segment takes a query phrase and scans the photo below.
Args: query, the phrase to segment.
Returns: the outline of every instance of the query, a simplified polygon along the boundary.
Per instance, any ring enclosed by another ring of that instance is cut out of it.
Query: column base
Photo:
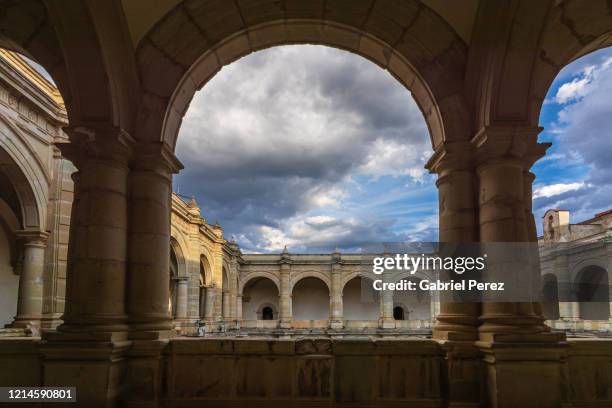
[[[384,329],[394,329],[396,326],[395,320],[390,318],[383,318],[379,320],[379,328]]]
[[[539,408],[570,407],[567,392],[569,386],[566,362],[568,344],[563,342],[535,343],[520,342],[485,342],[481,341],[476,343],[483,355],[486,368],[486,375],[489,405],[493,408]]]
[[[292,327],[292,320],[290,319],[280,319],[279,324],[279,328],[284,329],[291,329]]]
[[[330,328],[335,330],[339,330],[344,328],[344,321],[341,319],[335,319],[330,321]]]
[[[29,335],[35,337],[39,337],[41,334],[41,317],[36,318],[32,318],[25,316],[24,317],[18,316],[14,320],[9,326],[11,328],[22,329]]]

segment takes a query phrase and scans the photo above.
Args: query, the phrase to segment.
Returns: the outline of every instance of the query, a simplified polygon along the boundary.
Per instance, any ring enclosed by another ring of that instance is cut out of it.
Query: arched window
[[[267,306],[262,309],[262,320],[273,320],[274,318],[274,313],[272,308],[268,306]]]
[[[395,320],[405,320],[405,314],[404,309],[400,306],[395,306],[393,310],[393,315]]]

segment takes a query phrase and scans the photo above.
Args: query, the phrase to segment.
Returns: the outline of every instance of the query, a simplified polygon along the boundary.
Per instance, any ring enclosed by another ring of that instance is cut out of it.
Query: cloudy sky
[[[540,124],[545,128],[539,140],[552,142],[553,146],[548,151],[548,155],[533,166],[536,176],[534,196],[534,212],[539,223],[546,209],[551,208],[563,208],[571,211],[571,222],[575,223],[590,218],[599,212],[612,209],[612,52],[612,48],[607,48],[588,55],[567,66],[558,76],[549,91],[540,118]]]
[[[422,116],[410,94],[384,70],[356,55],[327,47],[303,45],[278,47],[252,54],[222,69],[195,97],[183,122],[176,151],[186,167],[175,179],[174,189],[186,196],[195,196],[209,222],[222,224],[227,238],[235,237],[244,252],[277,252],[287,245],[291,251],[330,251],[337,247],[348,252],[369,243],[405,240],[437,240],[437,195],[433,177],[422,168],[430,153],[429,136]],[[612,93],[612,49],[594,53],[566,67],[552,86],[542,113],[541,123],[546,129],[539,139],[553,142],[549,155],[533,167],[536,174],[534,209],[538,222],[546,208],[560,207],[572,210],[572,221],[577,222],[611,207],[612,181],[608,156],[612,150],[612,136],[608,126],[612,113],[609,97]]]
[[[186,168],[175,179],[175,189],[186,196],[195,195],[208,222],[220,222],[228,238],[234,236],[245,252],[280,251],[286,244],[292,251],[349,250],[366,243],[386,241],[436,239],[437,199],[433,178],[424,171],[423,166],[429,155],[430,144],[426,124],[410,93],[386,72],[367,60],[347,52],[320,46],[303,45],[278,47],[252,54],[222,69],[195,97],[184,119],[176,151]]]

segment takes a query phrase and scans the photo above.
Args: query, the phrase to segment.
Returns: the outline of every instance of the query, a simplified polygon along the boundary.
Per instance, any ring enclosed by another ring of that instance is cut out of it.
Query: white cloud
[[[388,140],[378,138],[370,145],[368,154],[365,162],[360,166],[359,170],[362,174],[370,176],[375,180],[383,176],[407,176],[411,178],[415,181],[422,181],[423,177],[426,173],[424,166],[426,159],[426,154],[430,151],[429,146],[425,143],[419,145],[400,143],[395,140]]]
[[[556,196],[570,191],[574,191],[582,189],[588,186],[585,182],[576,182],[572,183],[560,183],[544,186],[539,187],[534,190],[533,194],[533,198],[535,199],[543,197],[547,198]]]
[[[585,95],[587,86],[593,78],[589,75],[582,78],[575,78],[571,81],[564,84],[560,86],[557,92],[555,98],[555,102],[563,104],[575,100]]]

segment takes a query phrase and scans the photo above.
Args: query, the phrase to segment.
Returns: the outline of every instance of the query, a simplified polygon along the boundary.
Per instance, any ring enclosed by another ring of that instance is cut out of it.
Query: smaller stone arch
[[[177,263],[177,273],[176,277],[187,277],[187,271],[186,260],[185,255],[182,248],[177,239],[173,236],[171,236],[170,241],[170,247],[176,257]]]
[[[275,284],[277,289],[280,294],[280,281],[277,275],[273,273],[265,271],[255,271],[243,277],[239,280],[238,285],[238,294],[243,296],[244,289],[249,282],[250,281],[256,278],[266,278],[270,280]]]
[[[244,284],[241,291],[242,299],[242,315],[243,321],[278,320],[278,315],[280,300],[280,295],[278,283],[273,280],[268,276],[258,276],[250,275]],[[272,308],[272,319],[263,319],[264,311],[265,308]]]
[[[308,277],[306,273],[301,275],[301,279],[297,280],[291,288],[291,294],[292,316],[294,321],[316,321],[314,322],[328,321],[330,314],[330,286],[315,273]]]
[[[307,278],[313,278],[321,280],[326,285],[328,290],[331,294],[331,283],[329,275],[326,272],[316,271],[312,271],[306,271],[298,273],[294,276],[293,276],[291,280],[290,291],[292,294],[294,286],[300,281]]]
[[[346,321],[377,321],[380,316],[380,310],[382,298],[381,293],[375,290],[370,282],[368,285],[368,291],[364,293],[363,279],[371,282],[375,281],[372,276],[359,272],[350,275],[346,277],[342,285],[343,311],[343,316]],[[359,283],[353,283],[359,280]]]
[[[279,314],[277,305],[274,304],[269,302],[266,302],[261,304],[257,310],[258,321],[259,320],[278,320],[278,318]],[[267,310],[265,309],[269,309],[271,312],[270,318],[266,318],[268,317]]]
[[[202,253],[199,260],[200,268],[200,272],[201,280],[203,285],[209,285],[213,283],[213,274],[212,263],[210,262],[210,258],[206,254]]]

